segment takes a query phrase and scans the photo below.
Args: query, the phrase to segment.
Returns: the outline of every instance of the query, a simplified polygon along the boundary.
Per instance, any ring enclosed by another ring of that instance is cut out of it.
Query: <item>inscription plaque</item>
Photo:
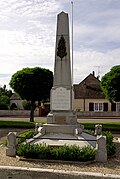
[[[51,91],[51,109],[54,110],[70,110],[70,88],[68,91],[66,88],[60,87],[59,88],[53,89]]]

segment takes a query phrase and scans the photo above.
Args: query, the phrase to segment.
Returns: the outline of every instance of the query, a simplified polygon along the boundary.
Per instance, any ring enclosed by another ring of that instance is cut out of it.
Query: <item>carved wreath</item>
[[[66,48],[66,43],[64,38],[62,34],[60,39],[59,39],[57,51],[57,57],[58,55],[61,59],[62,62],[63,57],[67,55]]]

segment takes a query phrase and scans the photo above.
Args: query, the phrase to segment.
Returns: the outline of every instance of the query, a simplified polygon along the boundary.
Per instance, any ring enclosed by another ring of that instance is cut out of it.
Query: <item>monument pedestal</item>
[[[75,112],[71,111],[50,111],[52,112],[48,114],[47,119],[47,123],[50,124],[67,124],[76,125],[77,123],[77,116]]]
[[[48,114],[47,119],[47,124],[44,124],[43,127],[39,127],[38,132],[39,132],[34,138],[31,142],[36,144],[37,143],[41,144],[45,143],[50,146],[74,145],[83,146],[88,145],[92,145],[95,147],[96,142],[92,141],[91,140],[91,144],[88,140],[87,142],[86,139],[90,139],[95,140],[95,136],[90,135],[84,132],[83,131],[83,126],[78,123],[77,122],[77,118],[76,114],[73,110],[73,97],[74,95],[72,87],[71,71],[70,52],[69,31],[69,23],[68,14],[62,12],[58,14],[57,23],[57,31],[56,40],[55,57],[54,74],[53,87],[51,90],[51,97],[50,102],[51,112]]]

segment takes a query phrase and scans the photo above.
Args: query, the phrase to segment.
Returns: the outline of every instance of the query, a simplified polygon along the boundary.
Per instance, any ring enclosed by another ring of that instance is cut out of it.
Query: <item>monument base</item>
[[[28,139],[27,143],[36,144],[45,144],[52,147],[67,145],[71,146],[72,145],[76,145],[80,147],[83,147],[89,145],[94,148],[96,147],[96,137],[87,133],[85,133],[79,125],[67,125],[49,124],[44,124],[43,127],[39,127],[38,129],[39,133],[31,139]]]
[[[50,112],[47,116],[47,123],[50,124],[65,124],[76,125],[77,123],[77,116],[75,112],[71,111],[54,111]]]

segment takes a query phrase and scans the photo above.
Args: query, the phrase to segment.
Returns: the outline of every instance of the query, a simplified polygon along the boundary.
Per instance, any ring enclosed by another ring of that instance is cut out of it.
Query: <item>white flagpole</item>
[[[72,19],[71,26],[71,46],[72,56],[71,54],[72,60],[71,59],[72,63],[72,87],[73,85],[73,1],[71,1],[71,6],[72,10],[71,8],[72,15],[71,13],[72,18],[71,16]]]
[[[74,91],[73,86],[73,1],[71,1],[71,61],[72,65],[71,63],[72,68],[71,66],[72,70],[71,68],[72,73],[71,78],[72,76],[71,83],[72,81],[71,92],[71,100],[72,104],[71,102],[72,106],[72,111],[73,109],[73,89]]]

